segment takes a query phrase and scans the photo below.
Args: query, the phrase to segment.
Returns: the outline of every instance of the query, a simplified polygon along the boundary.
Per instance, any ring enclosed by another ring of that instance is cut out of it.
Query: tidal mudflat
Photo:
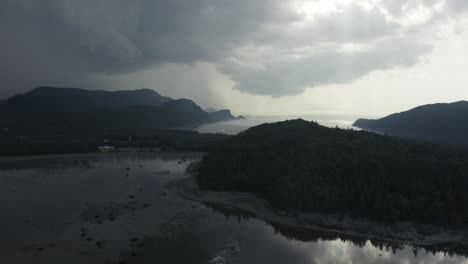
[[[201,157],[198,153],[163,152],[157,153],[85,154],[0,159],[0,255],[3,263],[217,263],[445,263],[468,263],[467,259],[457,250],[460,255],[454,254],[452,248],[432,250],[420,249],[407,245],[390,244],[364,238],[348,237],[333,233],[296,230],[285,227],[273,226],[253,216],[229,209],[210,206],[183,198],[166,186],[171,183],[187,177],[186,168],[193,161]]]

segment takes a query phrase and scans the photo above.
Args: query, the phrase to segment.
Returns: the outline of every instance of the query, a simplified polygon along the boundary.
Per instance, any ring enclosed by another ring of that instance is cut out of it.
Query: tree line
[[[219,143],[210,150],[201,162],[197,179],[202,188],[218,190],[246,191],[259,193],[279,208],[306,211],[315,211],[363,217],[382,222],[408,221],[456,227],[468,227],[468,156],[465,150],[452,147],[391,137],[363,131],[325,127],[301,119],[282,122],[257,126]]]

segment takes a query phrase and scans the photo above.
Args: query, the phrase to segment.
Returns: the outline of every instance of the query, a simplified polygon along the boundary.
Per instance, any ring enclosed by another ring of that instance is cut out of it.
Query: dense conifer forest
[[[221,142],[215,147],[211,149],[201,162],[197,179],[202,188],[215,190],[246,191],[258,193],[280,208],[312,212],[334,213],[359,217],[367,217],[373,220],[388,223],[398,221],[406,221],[455,227],[468,227],[468,155],[464,150],[451,147],[396,138],[368,132],[334,128],[328,128],[301,119],[276,123],[259,125]]]

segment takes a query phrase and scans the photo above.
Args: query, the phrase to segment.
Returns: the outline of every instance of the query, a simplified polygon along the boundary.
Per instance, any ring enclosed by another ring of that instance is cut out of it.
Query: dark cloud
[[[212,63],[238,83],[237,88],[247,93],[278,96],[299,93],[307,86],[351,81],[372,71],[398,66],[412,66],[423,55],[430,51],[429,47],[416,38],[401,36],[404,29],[399,23],[389,21],[381,7],[367,8],[353,4],[306,21],[293,7],[297,1],[252,0],[131,0],[2,0],[0,4],[0,30],[2,37],[0,44],[0,69],[3,76],[0,80],[0,96],[9,95],[14,91],[23,91],[36,85],[58,83],[69,86],[76,85],[103,86],[103,83],[93,83],[93,75],[101,74],[115,75],[134,72],[169,63],[190,64],[201,61]],[[388,10],[398,11],[399,0],[385,1]],[[456,9],[466,5],[460,0],[451,0],[447,6]],[[404,52],[398,52],[393,48],[404,44]],[[419,0],[421,4],[435,4],[430,0]]]
[[[246,1],[241,1],[235,6],[229,1],[218,1],[196,0],[191,1],[171,0],[161,0],[157,1],[145,0],[128,1],[118,0],[86,0],[74,1],[60,0],[28,1],[24,0],[16,1],[6,0],[1,7],[5,14],[2,18],[2,32],[6,33],[10,40],[7,47],[11,49],[16,45],[20,53],[26,52],[39,53],[48,56],[55,54],[61,66],[70,66],[74,69],[94,72],[99,71],[112,73],[136,70],[154,63],[171,62],[190,62],[203,59],[212,59],[219,56],[221,52],[250,32],[255,31],[257,26],[266,21],[280,19],[275,13],[275,9],[265,12],[259,12],[259,5],[246,7]],[[272,4],[262,3],[268,6],[277,6]],[[267,1],[255,1],[259,3]],[[251,12],[242,13],[246,10]]]
[[[407,67],[416,64],[421,56],[428,53],[432,47],[413,39],[399,38],[391,38],[376,42],[371,47],[367,47],[363,50],[350,51],[324,50],[299,58],[293,58],[287,61],[277,61],[273,62],[264,69],[232,70],[234,79],[238,81],[238,89],[251,92],[257,94],[279,96],[301,93],[305,87],[310,87],[335,83],[345,83],[350,82],[364,75],[373,71],[399,67]]]
[[[13,86],[16,78],[20,82],[26,79],[36,80],[36,70],[47,71],[40,76],[73,73],[77,79],[88,73],[104,73],[113,74],[133,72],[167,62],[176,63],[191,63],[197,61],[214,61],[224,56],[232,47],[248,40],[250,35],[254,34],[271,21],[278,23],[295,19],[294,14],[286,11],[283,5],[271,0],[250,1],[206,0],[160,0],[156,1],[148,0],[127,1],[123,0],[45,0],[41,1],[27,0],[5,0],[0,3],[0,29],[5,40],[0,43],[3,67]]]

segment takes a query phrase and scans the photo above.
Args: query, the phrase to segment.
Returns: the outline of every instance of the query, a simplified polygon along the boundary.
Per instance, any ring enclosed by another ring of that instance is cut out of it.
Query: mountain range
[[[411,138],[439,143],[468,145],[468,101],[460,101],[452,103],[440,103],[420,106],[404,112],[393,114],[383,118],[374,120],[368,119],[360,119],[355,122],[353,126],[367,130],[398,137]]]
[[[221,110],[213,112],[206,112],[193,101],[186,99],[172,99],[161,95],[153,90],[146,89],[127,91],[94,91],[72,88],[39,87],[26,93],[14,96],[0,104],[0,128],[6,128],[10,130],[35,132],[33,131],[60,132],[72,130],[126,130],[180,128],[191,128],[203,124],[235,119],[229,110]]]

